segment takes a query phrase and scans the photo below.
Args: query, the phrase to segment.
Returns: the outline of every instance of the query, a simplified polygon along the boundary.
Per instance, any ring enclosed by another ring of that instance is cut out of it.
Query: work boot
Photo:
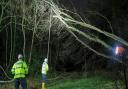
[[[45,83],[42,83],[42,89],[45,89]]]

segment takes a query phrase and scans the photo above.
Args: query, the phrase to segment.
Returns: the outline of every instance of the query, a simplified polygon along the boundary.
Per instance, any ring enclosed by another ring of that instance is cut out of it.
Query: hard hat
[[[18,56],[18,60],[19,59],[23,58],[22,54],[19,54]]]
[[[48,62],[48,59],[46,58],[45,57],[44,62]]]

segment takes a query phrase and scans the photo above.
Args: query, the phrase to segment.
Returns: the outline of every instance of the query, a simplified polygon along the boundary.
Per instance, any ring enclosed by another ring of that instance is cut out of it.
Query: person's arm
[[[47,72],[49,69],[49,67],[47,63]]]
[[[14,64],[11,70],[11,73],[14,74],[15,74],[15,64]]]
[[[42,63],[41,74],[43,71],[43,65]]]
[[[28,67],[25,61],[23,64],[25,70],[25,74],[28,74]]]

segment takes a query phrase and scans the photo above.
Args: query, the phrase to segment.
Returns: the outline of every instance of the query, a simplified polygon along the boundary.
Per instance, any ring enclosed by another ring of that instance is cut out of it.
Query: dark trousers
[[[22,89],[27,89],[27,83],[25,78],[16,78],[15,81],[15,89],[19,89],[19,85],[21,85]]]
[[[42,74],[42,82],[46,83],[46,74]]]

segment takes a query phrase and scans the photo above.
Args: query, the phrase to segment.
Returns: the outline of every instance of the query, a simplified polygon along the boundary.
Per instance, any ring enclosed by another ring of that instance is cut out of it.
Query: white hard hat
[[[18,60],[19,59],[23,58],[22,54],[19,54],[18,56]]]
[[[44,62],[48,62],[48,59],[46,58],[45,57]]]

